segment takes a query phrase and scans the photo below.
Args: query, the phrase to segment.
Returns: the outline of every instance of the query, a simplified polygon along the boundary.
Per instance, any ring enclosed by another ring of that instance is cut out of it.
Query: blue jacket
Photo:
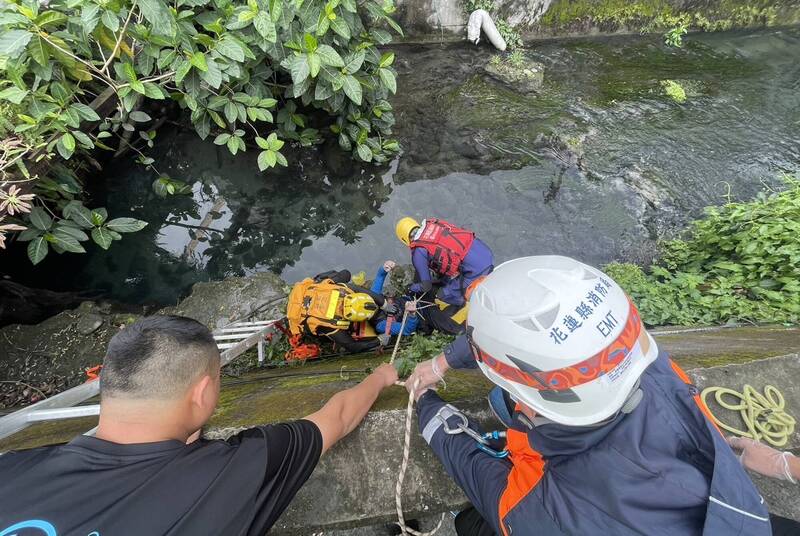
[[[464,434],[446,435],[433,417],[446,405],[434,392],[425,393],[417,406],[421,431],[447,470],[498,535],[624,535],[643,534],[727,536],[731,535],[766,536],[772,534],[766,505],[724,439],[702,413],[694,400],[695,388],[683,382],[671,368],[668,356],[662,352],[641,377],[642,400],[630,414],[620,414],[607,424],[596,427],[569,427],[551,422],[529,429],[513,418],[498,388],[490,396],[493,408],[506,427],[527,433],[528,445],[543,462],[538,480],[501,518],[500,505],[507,487],[514,485],[509,478],[514,464],[508,459],[492,458],[476,448],[474,441]],[[449,360],[468,362],[468,358],[451,348]]]
[[[375,293],[383,294],[383,288],[387,274],[381,265],[378,270],[370,290]],[[403,335],[408,336],[415,332],[419,322],[419,318],[417,314],[409,314],[406,320],[405,326],[403,329]],[[402,317],[403,311],[401,310],[390,326],[390,335],[395,336],[399,334],[402,323]],[[380,333],[385,333],[387,319],[382,317],[375,325],[376,330]]]

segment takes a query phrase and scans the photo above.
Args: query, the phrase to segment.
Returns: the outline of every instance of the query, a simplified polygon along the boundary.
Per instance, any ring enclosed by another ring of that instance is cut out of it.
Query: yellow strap
[[[709,413],[719,427],[739,436],[751,438],[759,441],[763,440],[778,448],[786,445],[794,431],[796,420],[785,411],[785,401],[781,392],[775,387],[771,385],[765,385],[763,395],[750,385],[745,384],[741,393],[732,389],[723,387],[709,387],[703,390],[701,394],[702,401],[709,409]],[[721,422],[710,410],[705,397],[714,392],[716,402],[722,407],[726,409],[739,412],[747,430],[741,430]],[[727,396],[734,397],[732,401],[723,399]]]
[[[326,313],[326,319],[334,319],[340,295],[339,291],[335,290],[331,292],[331,296]]]

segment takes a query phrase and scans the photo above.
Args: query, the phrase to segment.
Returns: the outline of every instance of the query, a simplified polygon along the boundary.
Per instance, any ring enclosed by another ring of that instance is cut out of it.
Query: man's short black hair
[[[148,399],[174,399],[182,396],[193,383],[204,374],[215,374],[219,366],[219,352],[210,330],[198,321],[186,317],[169,315],[144,318],[123,329],[111,339],[103,364],[101,375],[101,397]]]

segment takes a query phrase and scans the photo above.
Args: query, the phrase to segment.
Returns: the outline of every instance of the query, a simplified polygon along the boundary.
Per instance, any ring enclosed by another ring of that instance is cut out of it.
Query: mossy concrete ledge
[[[273,530],[275,534],[311,534],[318,530],[373,525],[394,519],[394,483],[401,460],[407,394],[401,387],[392,387],[384,392],[362,426],[323,457],[317,469]],[[702,330],[674,330],[656,333],[656,341],[688,370],[698,386],[719,385],[740,389],[747,382],[761,390],[768,383],[782,390],[790,413],[800,418],[800,329],[777,326]],[[302,417],[316,410],[336,391],[354,385],[369,369],[386,360],[388,356],[365,355],[327,360],[248,373],[236,378],[224,377],[220,405],[205,434],[209,438],[227,437],[246,427]],[[410,463],[404,488],[403,504],[410,519],[461,507],[465,500],[417,433],[415,422]],[[484,400],[490,386],[479,371],[449,373],[447,388],[440,392],[488,430],[497,427]],[[84,420],[38,425],[0,443],[0,452],[69,440],[76,433],[91,428],[92,422]],[[773,512],[800,519],[800,505],[796,499],[796,487],[775,481],[755,479]],[[714,408],[722,418],[738,425],[734,416]],[[800,448],[800,434],[795,433],[789,446],[794,449]]]

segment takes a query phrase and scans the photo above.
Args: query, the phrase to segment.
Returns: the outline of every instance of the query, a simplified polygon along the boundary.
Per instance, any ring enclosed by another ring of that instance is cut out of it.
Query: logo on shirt
[[[0,531],[0,536],[58,536],[55,528],[51,523],[41,520],[27,520],[15,524]],[[99,532],[95,531],[86,536],[100,536]]]

